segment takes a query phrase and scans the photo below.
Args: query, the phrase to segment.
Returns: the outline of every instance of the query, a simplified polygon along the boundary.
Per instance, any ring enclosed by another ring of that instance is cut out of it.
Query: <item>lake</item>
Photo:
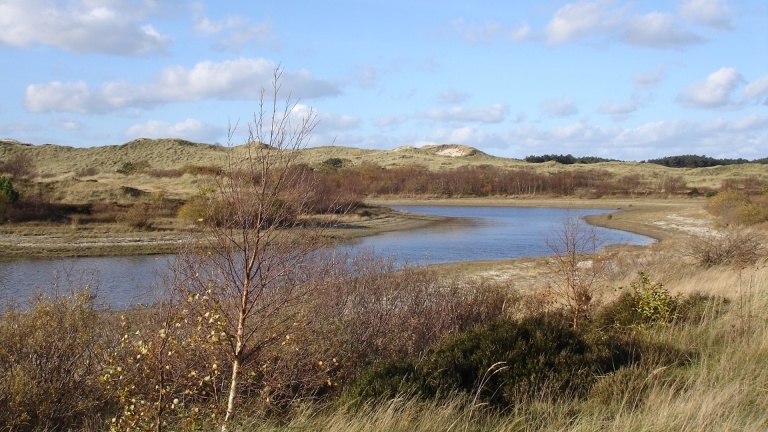
[[[402,263],[421,265],[465,261],[505,259],[551,255],[551,251],[546,242],[568,217],[607,213],[612,210],[573,210],[552,208],[423,206],[394,206],[396,210],[455,218],[447,222],[420,229],[390,232],[353,241],[343,248],[353,250],[372,249],[377,256],[392,257]],[[50,291],[55,284],[60,293],[89,284],[97,294],[97,302],[116,308],[129,308],[140,302],[150,302],[157,290],[158,282],[172,256],[134,256],[23,261],[0,263],[0,302],[15,301],[23,304],[35,291]],[[590,226],[585,223],[581,227],[595,230],[605,245],[622,243],[644,245],[651,243],[654,239],[630,233]]]

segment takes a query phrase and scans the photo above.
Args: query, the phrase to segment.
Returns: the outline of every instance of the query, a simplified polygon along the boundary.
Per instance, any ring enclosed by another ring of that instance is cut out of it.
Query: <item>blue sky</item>
[[[287,1],[65,0],[1,0],[0,5],[0,137],[36,144],[51,143],[80,147],[120,144],[138,137],[176,137],[201,142],[226,144],[228,124],[241,123],[231,144],[243,143],[246,123],[258,109],[260,89],[269,86],[275,68],[282,67],[282,85],[297,102],[297,115],[313,109],[320,121],[308,145],[338,145],[378,149],[453,143],[470,145],[493,155],[516,158],[551,153],[639,160],[681,154],[752,158],[768,157],[768,3],[763,0],[596,1],[503,1],[361,0]]]

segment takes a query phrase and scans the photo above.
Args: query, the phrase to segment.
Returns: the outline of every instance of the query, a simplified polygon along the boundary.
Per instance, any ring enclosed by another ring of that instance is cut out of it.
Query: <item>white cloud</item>
[[[379,127],[391,127],[399,125],[404,123],[408,121],[408,117],[404,115],[399,115],[395,116],[388,116],[382,117],[376,120],[375,125]]]
[[[614,27],[620,17],[620,13],[609,10],[610,1],[599,1],[593,2],[583,1],[567,4],[556,11],[546,27],[546,33],[549,42],[554,44],[561,43],[594,34],[600,33]]]
[[[509,111],[509,107],[504,104],[495,104],[488,107],[480,108],[474,108],[454,107],[447,109],[437,108],[429,110],[420,116],[433,120],[452,122],[469,122],[492,123],[498,123],[504,120]]]
[[[243,16],[229,16],[220,20],[213,20],[205,15],[205,7],[203,3],[199,2],[195,2],[192,6],[193,12],[193,19],[194,29],[196,33],[208,36],[214,35],[223,31],[241,26],[246,20]]]
[[[730,8],[724,0],[685,0],[679,7],[679,12],[681,17],[688,21],[709,26],[720,29],[729,29],[733,27],[730,21]]]
[[[514,42],[528,40],[534,38],[535,36],[531,27],[527,23],[523,23],[516,26],[506,29],[506,38],[510,41]]]
[[[665,68],[663,66],[659,66],[659,67],[652,71],[648,72],[641,72],[636,74],[633,78],[634,83],[637,90],[647,90],[651,88],[657,87],[660,83],[661,79],[665,72]]]
[[[544,107],[544,111],[551,117],[565,117],[573,115],[578,113],[578,109],[572,99],[553,99],[545,102]]]
[[[684,90],[682,94],[678,97],[678,102],[687,107],[698,108],[713,108],[724,107],[734,104],[731,97],[734,90],[745,81],[735,68],[724,67],[710,74],[705,80],[694,83]]]
[[[213,45],[218,49],[238,52],[244,47],[254,42],[263,47],[275,47],[280,46],[273,32],[271,22],[265,22],[250,24],[247,18],[239,15],[231,15],[218,20],[212,19],[205,14],[205,7],[201,2],[197,2],[192,5],[194,29],[197,34],[210,37],[225,34]]]
[[[526,23],[522,23],[514,26],[508,26],[502,23],[495,21],[487,21],[483,23],[478,23],[473,21],[467,22],[462,18],[457,18],[451,24],[452,30],[467,42],[472,44],[481,43],[486,44],[498,39],[516,42],[531,39],[533,36],[532,28]]]
[[[27,110],[33,112],[46,112],[53,111],[64,112],[101,113],[128,108],[149,108],[170,102],[210,99],[237,100],[259,100],[262,89],[270,90],[276,64],[270,60],[241,58],[221,62],[203,61],[188,69],[182,66],[170,66],[165,68],[148,81],[138,85],[117,81],[105,83],[100,87],[92,89],[85,82],[65,83],[57,81],[45,84],[32,84],[27,86],[24,103]],[[339,95],[340,91],[334,83],[313,78],[308,71],[289,72],[283,71],[280,81],[283,98],[290,94],[293,99],[304,99]]]
[[[688,45],[698,43],[703,43],[705,39],[680,27],[675,21],[674,16],[667,13],[653,12],[645,15],[632,17],[624,24],[621,37],[625,42],[633,45],[664,49],[674,49],[681,48]]]
[[[469,99],[470,95],[468,93],[455,91],[444,91],[439,96],[439,102],[445,104],[455,104],[462,103]]]
[[[164,53],[171,40],[170,36],[163,34],[149,24],[141,22],[141,7],[116,2],[106,5],[81,0],[68,2],[49,0],[8,0],[0,4],[0,44],[21,48],[25,48],[33,44],[47,45],[79,53],[94,52],[123,56],[137,56],[149,54]]]
[[[749,98],[754,98],[768,95],[768,74],[750,83],[745,87],[744,91],[744,95]]]
[[[637,111],[638,107],[637,102],[633,100],[621,103],[617,103],[610,101],[604,101],[597,111],[603,114],[610,115],[613,120],[618,121],[627,119],[633,112]]]
[[[415,145],[419,146],[431,144],[461,144],[475,147],[477,148],[490,145],[499,141],[496,135],[490,134],[481,128],[473,127],[462,127],[454,129],[438,129],[433,131]]]
[[[702,153],[715,157],[737,157],[752,158],[765,157],[764,149],[768,147],[768,116],[751,115],[743,118],[731,120],[723,119],[694,121],[684,120],[671,120],[650,122],[629,128],[597,126],[582,122],[555,128],[546,129],[527,124],[515,127],[506,135],[506,141],[518,144],[526,148],[529,154],[558,153],[569,152],[578,156],[599,156],[616,158],[626,160],[639,160],[690,153],[693,147],[698,153]]]
[[[83,129],[85,125],[81,122],[76,120],[60,117],[55,117],[53,121],[56,126],[62,129],[71,131],[76,130]]]
[[[223,129],[219,127],[207,124],[197,119],[186,119],[185,121],[177,123],[169,123],[164,121],[150,120],[144,123],[135,125],[130,127],[125,131],[125,135],[131,139],[140,137],[149,138],[179,138],[196,142],[204,142],[209,143],[217,141],[224,133]]]

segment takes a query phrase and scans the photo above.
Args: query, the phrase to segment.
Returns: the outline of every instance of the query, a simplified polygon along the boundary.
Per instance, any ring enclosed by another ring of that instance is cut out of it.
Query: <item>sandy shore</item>
[[[369,199],[366,204],[383,208],[372,207],[365,215],[353,214],[344,216],[337,228],[327,229],[326,233],[331,240],[343,240],[397,230],[415,229],[437,223],[447,218],[390,211],[386,207],[398,205],[491,206],[550,207],[578,209],[595,208],[606,209],[609,213],[587,217],[588,222],[600,226],[641,234],[660,240],[674,239],[707,232],[712,221],[703,209],[703,201],[695,199],[590,199],[557,198],[535,199],[505,198],[462,198],[458,199]],[[37,258],[131,255],[166,254],[174,253],[182,242],[187,240],[191,234],[187,231],[174,230],[156,231],[134,231],[101,229],[97,231],[70,228],[66,226],[54,226],[31,230],[6,225],[0,236],[0,246],[4,251],[2,258],[6,260]]]

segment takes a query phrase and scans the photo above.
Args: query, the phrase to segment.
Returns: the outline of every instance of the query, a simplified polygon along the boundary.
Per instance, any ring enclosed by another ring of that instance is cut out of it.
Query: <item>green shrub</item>
[[[19,198],[19,193],[14,189],[11,178],[3,176],[0,176],[0,200],[8,203],[9,204],[13,204],[17,202]]]
[[[488,325],[459,335],[439,345],[419,359],[395,360],[374,366],[358,376],[349,389],[353,396],[365,398],[390,398],[402,393],[411,393],[427,397],[447,396],[455,392],[464,392],[492,406],[503,407],[537,399],[568,399],[586,395],[600,374],[622,366],[635,359],[627,350],[618,350],[602,343],[594,344],[556,320],[539,317],[517,321],[498,320]]]
[[[664,323],[669,323],[674,319],[677,306],[679,300],[679,296],[672,296],[661,282],[653,281],[649,276],[642,272],[639,272],[637,281],[631,284],[633,291],[632,295],[635,308],[639,315],[643,324]]]

